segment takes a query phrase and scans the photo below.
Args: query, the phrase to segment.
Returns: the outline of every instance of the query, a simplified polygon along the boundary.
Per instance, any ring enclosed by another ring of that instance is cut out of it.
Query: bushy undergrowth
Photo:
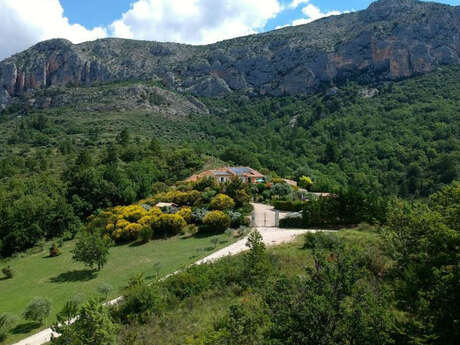
[[[138,277],[130,281],[125,292],[125,301],[112,310],[112,320],[121,326],[120,344],[163,344],[180,343],[197,345],[210,344],[382,344],[422,344],[428,337],[433,345],[455,345],[459,339],[455,320],[459,318],[459,301],[457,256],[460,239],[455,201],[458,197],[458,187],[454,185],[431,197],[429,204],[394,201],[388,207],[386,226],[380,227],[361,226],[360,230],[325,233],[306,233],[302,245],[288,245],[267,251],[257,231],[250,234],[248,242],[249,252],[233,257],[228,257],[214,263],[190,267],[164,280],[156,280],[150,285]]]

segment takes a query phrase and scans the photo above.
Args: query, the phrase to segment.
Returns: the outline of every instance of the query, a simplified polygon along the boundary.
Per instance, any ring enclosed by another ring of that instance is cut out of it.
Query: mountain
[[[243,93],[249,95],[288,95],[311,94],[325,86],[352,79],[364,82],[401,79],[432,71],[441,65],[460,64],[460,6],[453,6],[409,0],[378,0],[363,11],[325,18],[306,25],[285,28],[266,33],[237,38],[210,45],[200,46],[109,38],[75,45],[64,39],[55,39],[42,42],[23,52],[0,62],[0,105],[4,106],[12,102],[12,97],[30,94],[35,90],[57,86],[76,85],[85,86],[111,82],[134,80],[147,80],[160,82],[170,89],[195,95],[212,97],[235,93]]]

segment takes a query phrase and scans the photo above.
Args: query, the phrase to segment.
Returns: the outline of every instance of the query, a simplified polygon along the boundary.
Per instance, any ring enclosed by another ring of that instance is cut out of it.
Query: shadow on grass
[[[198,239],[203,238],[207,238],[222,234],[222,232],[199,232],[195,234],[194,233],[193,237]]]
[[[129,244],[129,247],[137,247],[145,244],[147,243],[141,240],[138,241],[136,241]]]
[[[12,334],[25,334],[30,332],[35,329],[39,328],[41,325],[41,323],[39,322],[35,322],[31,321],[33,322],[26,322],[18,325],[9,332]]]
[[[42,258],[45,259],[50,259],[57,258],[61,255],[58,255],[52,256],[48,254],[48,255],[43,256]]]
[[[84,269],[86,270],[75,270],[62,273],[55,277],[50,278],[50,281],[54,283],[74,282],[81,281],[88,281],[93,279],[97,277],[96,271],[88,269]]]

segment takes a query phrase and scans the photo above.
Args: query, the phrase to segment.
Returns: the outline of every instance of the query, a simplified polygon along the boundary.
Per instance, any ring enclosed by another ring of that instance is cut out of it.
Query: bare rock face
[[[74,45],[68,41],[59,39],[43,42],[0,63],[0,104],[7,104],[11,97],[26,95],[38,89],[70,85],[93,85],[107,82],[133,80],[158,80],[170,89],[200,96],[215,97],[237,92],[249,95],[291,95],[312,93],[327,85],[349,79],[356,79],[363,82],[373,82],[381,80],[395,80],[429,72],[441,65],[460,64],[460,6],[456,7],[413,0],[378,0],[364,11],[321,19],[313,23],[225,41],[205,46],[199,46],[127,40],[111,38]]]

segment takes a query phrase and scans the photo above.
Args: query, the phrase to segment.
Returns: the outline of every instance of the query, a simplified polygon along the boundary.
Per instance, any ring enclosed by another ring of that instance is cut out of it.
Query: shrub
[[[51,257],[55,257],[60,255],[61,253],[61,251],[56,244],[57,243],[53,243],[51,247],[49,249],[49,256]]]
[[[362,222],[367,222],[371,224],[380,223],[385,223],[388,204],[387,199],[379,198],[349,189],[341,192],[336,196],[332,197],[321,197],[316,200],[311,200],[305,204],[303,212],[304,223],[308,226],[330,226],[358,224]]]
[[[17,318],[13,316],[9,315],[5,313],[1,313],[3,314],[0,314],[0,342],[4,341],[7,337],[9,332],[14,326],[16,322]]]
[[[155,234],[161,236],[173,236],[179,234],[186,225],[184,218],[179,215],[175,214],[162,214],[158,219],[157,224],[155,224]]]
[[[152,190],[153,194],[162,193],[166,192],[168,190],[168,186],[165,183],[161,182],[156,182],[152,184]]]
[[[198,231],[198,227],[194,224],[187,224],[182,230],[182,234],[185,235],[190,236],[195,235]]]
[[[63,231],[62,240],[65,241],[70,241],[74,239],[75,235],[76,234],[70,231],[65,231],[64,233]]]
[[[336,248],[340,245],[337,237],[335,234],[322,232],[314,233],[308,232],[310,233],[305,234],[304,240],[304,244],[303,249],[326,249],[331,250]]]
[[[201,194],[201,198],[203,201],[204,202],[210,202],[212,199],[217,193],[215,190],[208,188],[206,188]]]
[[[201,197],[201,193],[197,190],[193,190],[188,192],[174,191],[171,194],[172,200],[175,203],[181,206],[191,206],[198,202],[199,201]]]
[[[244,189],[241,189],[237,190],[234,197],[237,207],[241,207],[249,203],[250,201],[250,197],[248,193]]]
[[[221,211],[212,211],[207,214],[203,219],[203,223],[206,227],[208,231],[223,232],[231,225],[231,220],[229,216]]]
[[[290,201],[274,200],[273,205],[276,210],[293,212],[297,212],[302,211],[304,204],[305,203],[299,200]]]
[[[150,318],[152,314],[160,310],[162,306],[162,299],[157,285],[152,286],[146,283],[143,277],[139,276],[140,277],[134,277],[129,280],[128,286],[125,290],[123,301],[120,307],[120,317],[125,321],[136,319],[141,322],[145,322]]]
[[[287,184],[283,183],[278,183],[274,184],[271,191],[272,191],[272,194],[281,197],[285,197],[289,195],[292,191],[292,188]]]
[[[180,209],[176,214],[180,216],[188,223],[190,223],[192,219],[192,211],[190,207],[184,207]]]
[[[34,321],[42,323],[49,316],[51,309],[51,301],[46,298],[40,297],[36,298],[29,303],[23,313],[23,317],[27,320]]]
[[[14,273],[13,269],[9,266],[2,268],[2,272],[6,278],[6,279],[10,279],[13,278],[14,274]]]
[[[312,187],[313,183],[310,177],[302,176],[299,180],[299,187],[309,190]]]
[[[239,212],[232,211],[228,211],[227,213],[229,216],[231,220],[231,227],[234,228],[238,228],[243,225],[249,225],[250,221]]]
[[[96,216],[90,216],[87,228],[89,231],[100,230],[116,242],[118,243],[136,240],[141,236],[141,231],[146,227],[150,227],[155,218],[160,216],[162,213],[160,209],[156,207],[149,208],[148,210],[140,205],[132,205],[128,206],[118,206],[101,212]]]
[[[218,194],[212,199],[210,203],[210,207],[215,210],[221,210],[232,209],[235,205],[235,204],[234,200],[230,197],[224,194]]]
[[[280,219],[279,223],[279,227],[282,228],[304,228],[305,226],[305,224],[302,217],[288,217]]]
[[[64,243],[64,239],[62,237],[58,239],[57,242],[57,246],[58,248],[62,248]]]
[[[210,212],[206,209],[202,208],[198,208],[192,211],[192,220],[194,223],[201,224],[203,223],[203,218]]]
[[[52,326],[53,331],[60,334],[60,337],[52,339],[51,343],[56,345],[59,344],[98,344],[102,345],[115,344],[119,328],[112,321],[108,308],[101,304],[99,299],[91,298],[90,300],[77,309],[72,310],[76,322],[71,324],[64,322],[65,320],[60,320]]]
[[[153,236],[153,232],[151,227],[149,226],[144,226],[141,231],[140,230],[139,236],[142,242],[146,243],[150,241],[151,240]]]
[[[219,186],[216,180],[212,177],[205,177],[198,180],[198,181],[194,183],[194,189],[198,190],[199,191],[204,191],[207,189],[215,190],[218,189]]]

